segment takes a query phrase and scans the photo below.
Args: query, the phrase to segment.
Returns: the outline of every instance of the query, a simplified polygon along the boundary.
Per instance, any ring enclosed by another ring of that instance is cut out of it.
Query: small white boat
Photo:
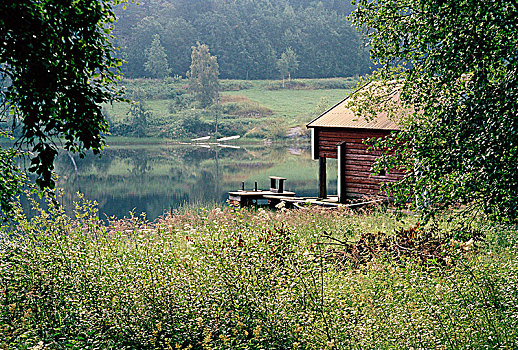
[[[238,139],[241,137],[238,135],[233,136],[225,137],[217,139],[217,141],[221,142],[222,141],[226,141],[231,140]]]

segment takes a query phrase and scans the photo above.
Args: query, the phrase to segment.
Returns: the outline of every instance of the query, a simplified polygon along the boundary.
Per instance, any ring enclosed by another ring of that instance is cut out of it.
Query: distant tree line
[[[359,75],[370,71],[368,53],[360,37],[347,20],[347,15],[354,9],[347,1],[339,0],[310,1],[310,0],[158,0],[143,2],[139,6],[132,3],[117,9],[118,22],[115,27],[116,44],[120,47],[119,55],[126,61],[122,68],[127,78],[152,77],[163,77],[163,74],[185,76],[191,65],[191,48],[198,42],[207,45],[218,60],[221,78],[240,79],[278,79],[288,75],[297,78],[318,78]],[[287,72],[280,69],[279,61],[287,50],[292,51],[298,64],[297,69]]]

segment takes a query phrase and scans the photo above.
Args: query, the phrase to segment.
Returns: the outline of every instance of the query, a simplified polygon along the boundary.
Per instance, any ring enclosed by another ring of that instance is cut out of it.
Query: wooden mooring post
[[[270,176],[270,186],[271,186],[269,190],[262,190],[258,189],[258,183],[254,181],[254,189],[250,191],[245,190],[245,185],[243,181],[241,184],[241,190],[229,192],[229,200],[235,204],[242,206],[246,206],[256,204],[261,200],[267,200],[271,202],[275,202],[275,198],[273,201],[271,197],[284,197],[282,198],[290,197],[294,197],[296,193],[290,192],[285,190],[285,186],[284,184],[287,179],[282,177],[274,176]]]
[[[270,176],[270,191],[276,193],[283,193],[284,191],[284,182],[286,179],[286,178],[275,176]]]

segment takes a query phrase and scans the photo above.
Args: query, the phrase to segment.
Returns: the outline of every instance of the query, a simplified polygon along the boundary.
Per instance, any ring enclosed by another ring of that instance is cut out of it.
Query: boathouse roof
[[[380,88],[380,84],[375,82],[371,82],[354,92],[337,104],[306,125],[307,128],[324,127],[349,128],[389,130],[399,130],[400,128],[394,120],[394,113],[390,113],[385,110],[378,111],[375,116],[370,115],[366,117],[358,116],[349,106],[357,100],[359,102],[364,99],[374,95],[382,96],[391,103],[392,108],[400,106],[400,91],[396,88]]]

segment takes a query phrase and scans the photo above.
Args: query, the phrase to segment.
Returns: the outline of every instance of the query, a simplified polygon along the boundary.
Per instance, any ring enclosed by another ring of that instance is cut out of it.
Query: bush
[[[267,90],[271,90],[292,89],[306,89],[308,88],[305,82],[297,80],[285,81],[284,83],[281,81],[273,81],[272,79],[266,87]]]
[[[294,79],[290,81],[285,81],[284,88],[282,81],[273,80],[271,81],[267,81],[265,88],[268,90],[293,89],[297,90],[302,89],[351,89],[357,87],[359,80],[354,78],[331,78],[327,79]]]
[[[245,101],[238,103],[227,103],[222,105],[222,111],[226,114],[240,117],[251,118],[261,118],[269,116],[273,114],[272,110],[262,105],[257,102],[248,100],[249,101]]]
[[[232,136],[237,135],[242,136],[246,133],[249,128],[250,123],[246,121],[242,121],[224,120],[224,119],[219,122],[218,129],[219,133],[224,136]]]
[[[187,90],[185,81],[181,79],[165,78],[167,79],[124,79],[122,82],[125,88],[125,97],[131,100],[137,101],[146,100],[150,100],[169,99],[175,96],[184,94]]]
[[[3,294],[8,297],[1,305],[0,346],[10,348],[44,347],[103,348],[111,347],[148,349],[163,348],[201,349],[260,348],[293,349],[295,343],[302,341],[302,328],[311,324],[310,301],[306,299],[305,293],[314,293],[312,285],[301,284],[301,278],[311,278],[314,274],[289,230],[282,227],[272,228],[266,220],[249,221],[246,212],[214,209],[183,220],[171,218],[159,222],[153,230],[141,218],[133,217],[104,226],[97,218],[93,203],[86,201],[76,206],[75,220],[66,216],[61,208],[51,203],[48,212],[42,210],[30,221],[21,216],[17,224],[16,237],[3,238],[0,263]],[[196,226],[205,221],[207,226]]]
[[[195,102],[194,96],[190,94],[188,94],[181,92],[176,92],[173,96],[171,101],[169,102],[168,107],[169,112],[173,114],[179,111],[182,111]]]
[[[220,85],[221,91],[237,91],[251,88],[254,86],[252,82],[245,80],[231,80],[224,79],[220,80]]]
[[[192,136],[205,136],[210,134],[214,132],[214,128],[212,124],[202,120],[198,114],[191,115],[193,116],[183,118],[181,125],[181,130],[183,133],[183,135]]]
[[[382,213],[355,214],[345,210],[253,211],[232,208],[192,209],[164,216],[152,224],[136,216],[103,224],[98,218],[94,203],[84,200],[75,206],[75,218],[68,217],[55,201],[48,201],[48,210],[39,209],[30,220],[18,209],[16,221],[0,230],[0,348],[19,349],[67,348],[182,349],[329,349],[354,348],[369,349],[392,348],[516,348],[518,344],[518,262],[515,245],[506,244],[488,249],[481,244],[479,251],[467,251],[453,241],[444,243],[464,252],[454,265],[444,268],[439,264],[423,264],[408,255],[393,262],[371,256],[356,267],[344,265],[329,257],[336,252],[334,243],[356,238],[358,234],[397,227]],[[488,242],[517,241],[517,227],[493,228],[488,231]],[[394,241],[398,246],[413,233],[409,231]],[[325,241],[320,238],[325,231],[331,239]],[[420,240],[402,248],[415,247]],[[392,244],[387,252],[396,254]]]

